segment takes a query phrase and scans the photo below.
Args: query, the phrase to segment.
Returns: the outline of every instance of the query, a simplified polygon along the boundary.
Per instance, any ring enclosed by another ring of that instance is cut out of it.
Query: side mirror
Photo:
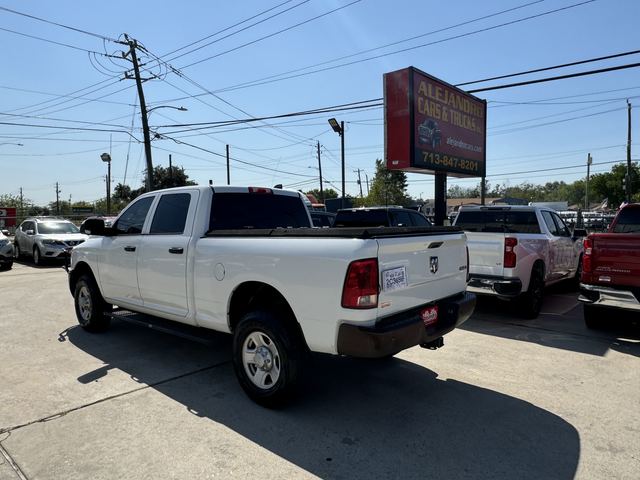
[[[5,229],[2,229],[2,234],[6,236],[9,236],[10,234],[9,230]]]
[[[587,230],[586,229],[576,228],[573,231],[573,238],[575,239],[584,237],[588,236]]]
[[[30,229],[25,232],[25,233],[30,236],[34,235],[35,234],[34,230]]]
[[[107,233],[106,230],[105,224],[103,219],[87,219],[81,227],[80,232],[89,235],[103,236]]]

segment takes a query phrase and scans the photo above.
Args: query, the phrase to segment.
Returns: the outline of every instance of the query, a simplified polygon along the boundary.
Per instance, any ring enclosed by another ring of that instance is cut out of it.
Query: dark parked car
[[[395,207],[369,207],[339,210],[335,219],[334,227],[409,227],[418,226],[423,227],[432,225],[424,215],[414,210],[393,206]]]
[[[335,213],[320,211],[309,211],[313,222],[314,227],[333,227],[336,215]]]

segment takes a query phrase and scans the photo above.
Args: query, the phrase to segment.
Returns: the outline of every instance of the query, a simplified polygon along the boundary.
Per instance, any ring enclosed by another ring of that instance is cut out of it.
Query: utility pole
[[[320,195],[321,197],[320,202],[324,204],[325,203],[323,187],[323,183],[321,165],[321,161],[320,144],[318,140],[317,145],[317,153],[318,163],[319,173]]]
[[[24,199],[23,196],[23,189],[24,188],[20,187],[20,210],[19,215],[21,220],[23,216],[24,205],[23,207],[23,204]],[[17,222],[17,219],[16,220]]]
[[[344,141],[345,134],[344,125],[344,121],[341,121],[340,126],[341,132],[340,136],[341,140],[341,161],[342,183],[342,193],[341,208],[345,209],[345,152],[344,145],[345,139]]]
[[[588,154],[587,163],[587,173],[585,189],[585,211],[589,209],[589,191],[590,171],[590,167],[592,163],[592,158],[590,153]]]
[[[365,173],[366,182],[367,188],[367,196],[369,196],[369,185],[368,174]]]
[[[625,187],[626,187],[626,202],[629,203],[631,202],[631,191],[632,193],[631,184],[631,104],[627,99],[628,113],[628,128],[627,151],[627,167]]]
[[[169,154],[169,172],[170,186],[173,187],[175,186],[173,180],[172,160],[172,154]]]
[[[229,144],[227,144],[226,147],[226,156],[227,176],[227,185],[230,185],[230,153]]]
[[[59,215],[60,210],[59,203],[59,195],[61,192],[61,190],[59,188],[59,184],[60,183],[56,182],[56,215]]]
[[[481,178],[481,186],[480,190],[481,200],[481,205],[485,205],[486,199],[486,177],[484,176],[482,177]]]
[[[140,73],[137,55],[136,56],[137,42],[135,39],[130,39],[125,33],[126,44],[131,48],[125,56],[131,55],[131,59],[134,70],[134,77],[136,81],[139,100],[140,105],[143,130],[147,172],[145,186],[147,192],[151,191],[153,187],[153,171],[151,145],[150,135],[148,123],[147,110],[142,84],[142,80]],[[128,74],[124,74],[126,78],[132,78]]]
[[[360,190],[360,197],[363,198],[363,192],[362,188],[361,175],[360,176],[361,169],[358,168],[356,172],[355,170],[354,173],[357,172],[358,176],[358,183]]]

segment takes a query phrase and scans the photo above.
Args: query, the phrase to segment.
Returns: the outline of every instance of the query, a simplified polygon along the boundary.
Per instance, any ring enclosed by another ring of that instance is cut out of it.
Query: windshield
[[[386,210],[380,209],[364,210],[339,210],[334,222],[334,227],[370,227],[389,226],[389,219]]]
[[[73,223],[67,222],[46,222],[42,223],[38,223],[38,234],[59,234],[80,233],[79,229]]]
[[[617,220],[615,225],[613,229],[613,233],[640,233],[640,208],[635,208],[625,208],[620,212]]]
[[[477,232],[525,233],[533,234],[537,234],[541,233],[535,211],[486,210],[476,210],[466,211],[462,210],[458,215],[455,225],[466,231]]]

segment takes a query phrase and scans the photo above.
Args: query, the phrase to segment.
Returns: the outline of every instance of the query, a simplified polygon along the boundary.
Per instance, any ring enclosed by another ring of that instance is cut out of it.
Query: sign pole
[[[435,212],[435,226],[443,226],[447,215],[446,195],[447,183],[447,176],[445,172],[436,172],[435,175]]]

